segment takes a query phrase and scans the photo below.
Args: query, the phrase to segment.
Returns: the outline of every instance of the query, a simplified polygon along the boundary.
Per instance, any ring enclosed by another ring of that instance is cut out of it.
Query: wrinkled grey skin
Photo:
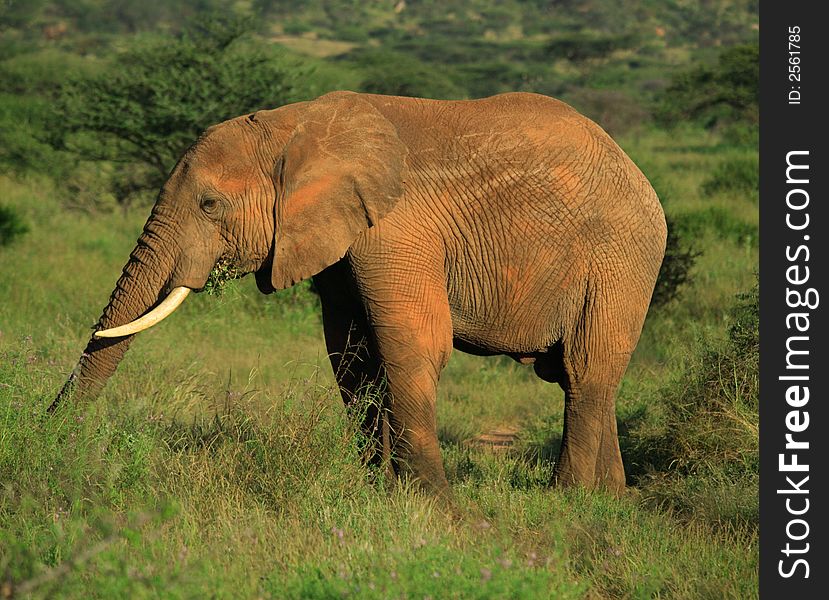
[[[532,94],[507,94],[475,101],[441,101],[335,92],[316,100],[236,118],[209,129],[180,160],[163,189],[96,328],[122,325],[145,313],[177,285],[200,290],[218,259],[227,258],[243,273],[255,272],[259,289],[267,293],[313,276],[321,297],[326,342],[344,399],[349,403],[366,383],[386,381],[382,410],[369,411],[365,428],[375,441],[377,457],[439,495],[449,493],[436,438],[435,401],[439,375],[454,348],[481,355],[505,354],[533,367],[540,378],[560,385],[566,393],[563,441],[555,472],[558,483],[623,489],[624,477],[615,421],[615,393],[639,336],[664,252],[666,231],[663,213],[655,193],[641,172],[600,128],[559,101]],[[94,396],[114,372],[132,338],[90,341],[74,375],[54,404],[73,389],[76,396]]]

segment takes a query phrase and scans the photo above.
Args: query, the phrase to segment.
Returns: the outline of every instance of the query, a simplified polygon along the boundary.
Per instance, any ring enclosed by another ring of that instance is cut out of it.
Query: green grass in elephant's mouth
[[[204,287],[204,292],[213,295],[220,295],[223,291],[228,281],[241,278],[244,273],[236,267],[231,258],[223,256],[216,263],[210,273]]]

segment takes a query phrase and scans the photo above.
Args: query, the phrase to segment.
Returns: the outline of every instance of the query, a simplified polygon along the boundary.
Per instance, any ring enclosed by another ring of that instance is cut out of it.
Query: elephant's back
[[[578,134],[579,123],[593,123],[567,104],[554,98],[532,93],[512,92],[474,100],[442,100],[365,94],[361,95],[396,127],[401,138],[414,156],[431,154],[437,141],[442,152],[442,158],[450,158],[476,149],[493,151],[499,147],[517,147],[529,141],[545,147],[553,147],[561,142],[566,143]]]
[[[658,220],[661,216],[661,206],[647,179],[625,153],[600,126],[560,100],[534,93],[512,92],[475,100],[435,100],[365,94],[361,95],[395,126],[408,152],[407,160],[415,185],[436,187],[449,186],[460,192],[459,199],[488,191],[471,189],[478,181],[487,181],[490,195],[515,187],[516,200],[521,198],[521,182],[536,190],[542,187],[550,192],[547,196],[549,210],[570,210],[595,216],[606,209],[612,212],[620,208],[617,203],[603,205],[608,196],[623,194],[630,199],[630,208]],[[520,209],[521,203],[510,202],[500,208],[507,210]]]
[[[406,159],[408,196],[413,203],[424,205],[426,212],[452,212],[446,217],[467,222],[471,228],[499,214],[502,231],[510,235],[561,244],[563,237],[583,238],[586,243],[599,243],[610,238],[652,233],[658,238],[664,226],[664,214],[654,190],[640,170],[600,126],[559,100],[533,93],[508,93],[478,100],[446,101],[366,95],[394,123],[409,153]]]

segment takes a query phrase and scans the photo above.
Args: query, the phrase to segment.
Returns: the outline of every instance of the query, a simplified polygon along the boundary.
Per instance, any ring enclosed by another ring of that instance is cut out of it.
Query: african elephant
[[[366,429],[385,463],[438,495],[449,493],[436,434],[435,402],[438,379],[453,349],[480,355],[506,355],[533,367],[540,379],[560,384],[565,393],[563,440],[554,472],[558,483],[623,489],[625,480],[615,421],[615,394],[641,331],[665,249],[666,225],[658,197],[642,173],[601,128],[560,101],[536,94],[512,93],[471,101],[445,101],[337,92],[313,100],[248,114],[209,128],[180,159],[163,188],[81,359],[50,409],[68,394],[93,396],[114,372],[134,334],[170,314],[190,291],[201,291],[217,261],[230,262],[240,274],[254,273],[259,290],[267,294],[312,277],[320,295],[325,341],[344,400],[349,403],[366,383],[382,383],[383,401],[366,419]]]

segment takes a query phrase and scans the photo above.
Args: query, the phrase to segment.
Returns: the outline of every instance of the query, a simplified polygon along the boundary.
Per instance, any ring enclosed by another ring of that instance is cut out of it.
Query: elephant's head
[[[134,334],[168,316],[191,291],[201,291],[218,261],[230,264],[239,275],[255,272],[258,288],[266,293],[281,289],[316,274],[341,258],[360,234],[391,210],[403,192],[405,149],[394,127],[369,103],[354,93],[335,93],[313,101],[239,117],[208,129],[180,160],[162,190],[81,359],[50,410],[69,392],[85,396],[95,395],[118,366]]]

